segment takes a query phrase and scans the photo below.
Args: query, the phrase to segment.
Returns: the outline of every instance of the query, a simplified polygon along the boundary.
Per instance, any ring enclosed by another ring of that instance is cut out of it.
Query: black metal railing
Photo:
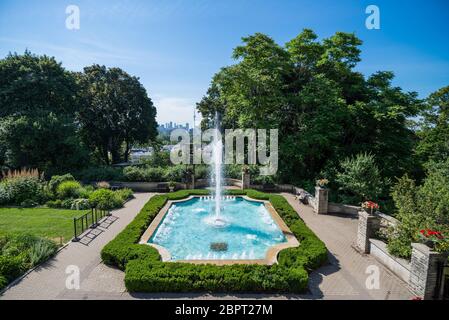
[[[73,241],[79,241],[79,236],[84,233],[88,229],[93,229],[97,227],[102,219],[107,216],[111,216],[109,211],[95,208],[92,208],[89,212],[79,217],[75,217],[73,221],[74,229],[74,236]]]

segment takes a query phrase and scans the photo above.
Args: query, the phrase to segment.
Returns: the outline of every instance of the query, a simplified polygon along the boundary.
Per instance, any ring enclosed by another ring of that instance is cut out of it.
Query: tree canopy
[[[108,69],[104,66],[94,65],[84,69],[84,73],[78,75],[81,91],[81,106],[78,117],[85,142],[95,151],[106,164],[110,164],[109,152],[112,156],[112,163],[127,161],[130,147],[134,143],[144,143],[151,139],[155,139],[157,132],[157,124],[155,120],[156,110],[144,87],[140,83],[138,78],[131,76],[119,68],[112,68]],[[125,148],[121,150],[124,143]]]
[[[127,160],[130,148],[136,143],[146,143],[155,138],[157,125],[155,120],[156,110],[145,89],[136,77],[131,76],[121,69],[95,65],[85,68],[84,73],[75,73],[67,71],[53,57],[34,55],[27,51],[23,55],[11,54],[0,60],[0,166],[14,169],[23,167],[36,168],[49,174],[72,172],[94,163],[115,163]]]
[[[413,166],[412,160],[416,138],[408,119],[418,114],[420,103],[415,92],[410,93],[392,85],[394,76],[392,72],[382,71],[367,77],[354,70],[360,59],[360,46],[363,42],[351,33],[338,32],[329,38],[318,40],[318,36],[310,29],[305,29],[296,37],[282,46],[266,35],[259,33],[243,38],[243,43],[234,49],[233,56],[237,63],[223,68],[213,77],[211,85],[206,95],[198,104],[198,109],[204,117],[203,126],[207,125],[216,110],[222,113],[224,128],[279,128],[279,164],[278,181],[304,184],[326,174],[335,174],[342,159],[362,153],[372,154],[382,175],[387,178],[401,175]]]
[[[27,167],[38,168],[44,171],[64,171],[76,169],[86,163],[87,157],[80,140],[77,135],[77,130],[74,120],[78,105],[77,96],[78,89],[73,74],[67,71],[53,58],[45,56],[36,56],[27,51],[22,55],[10,54],[4,59],[0,59],[0,142],[2,146],[0,160],[4,166],[14,168]]]

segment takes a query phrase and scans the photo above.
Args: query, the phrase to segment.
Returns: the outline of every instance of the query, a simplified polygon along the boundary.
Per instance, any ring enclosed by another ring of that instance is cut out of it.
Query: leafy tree
[[[110,164],[109,152],[112,158],[112,164],[128,160],[130,148],[134,143],[144,143],[157,136],[157,125],[155,120],[156,110],[138,78],[131,76],[119,68],[108,68],[104,66],[94,65],[84,69],[84,73],[79,74],[79,82],[82,88],[81,95],[82,107],[79,112],[78,117],[84,139],[91,149],[97,151],[104,163]]]
[[[427,227],[437,227],[443,225],[449,226],[449,158],[446,159],[438,162],[432,161],[426,164],[426,169],[427,175],[420,189],[420,197],[419,205],[420,209],[426,217],[432,217],[432,224]]]
[[[73,75],[62,67],[53,57],[32,55],[28,50],[22,55],[16,54],[10,54],[5,58],[0,60],[0,117],[13,116],[31,116],[52,113],[56,114],[73,115],[77,109],[76,98],[77,87]]]
[[[375,162],[374,156],[369,154],[359,154],[354,158],[348,158],[341,162],[341,171],[337,173],[336,179],[340,186],[340,190],[344,191],[348,196],[348,200],[354,204],[359,204],[364,201],[369,200],[377,200],[378,196],[382,193],[382,189],[385,183],[382,179],[380,172]]]
[[[3,164],[14,169],[24,166],[38,168],[48,173],[65,171],[69,168],[76,168],[83,165],[86,159],[83,146],[77,136],[77,129],[74,124],[73,118],[77,108],[76,94],[78,89],[73,74],[67,71],[53,58],[46,56],[36,56],[27,51],[22,55],[10,54],[5,58],[0,60],[0,144]]]
[[[23,116],[17,117],[9,116],[0,120],[0,143],[5,149],[5,165],[11,168],[32,167],[38,168],[49,176],[58,173],[66,172],[82,168],[88,162],[88,155],[86,150],[77,135],[76,129],[73,123],[66,119],[50,113],[46,116],[43,115],[38,117]]]
[[[419,240],[418,232],[422,229],[431,229],[441,231],[446,235],[449,231],[449,158],[444,161],[436,162],[432,162],[427,165],[427,175],[422,185],[416,186],[414,180],[410,179],[407,175],[398,180],[397,184],[392,188],[392,196],[397,209],[397,214],[396,216],[401,223],[390,233],[388,247],[391,253],[406,258],[411,255],[411,243]]]
[[[319,41],[317,36],[311,29],[306,29],[283,47],[267,36],[259,33],[243,38],[243,44],[235,49],[233,55],[237,63],[221,69],[213,78],[206,96],[196,105],[203,116],[203,127],[208,127],[216,111],[222,112],[223,128],[279,128],[279,177],[281,181],[304,184],[317,178],[323,170],[335,172],[340,168],[331,168],[343,158],[351,157],[361,153],[372,153],[377,160],[381,177],[390,178],[400,176],[414,167],[413,151],[417,137],[409,124],[409,119],[417,114],[420,103],[415,93],[407,93],[392,85],[393,72],[379,72],[367,78],[353,69],[360,60],[361,40],[351,33],[338,32],[329,38]]]
[[[421,127],[418,133],[420,140],[417,146],[416,151],[418,158],[424,163],[428,161],[440,161],[438,160],[449,158],[449,85],[431,94],[426,101],[425,108],[422,113]]]
[[[418,201],[417,196],[418,192],[418,188],[415,184],[415,182],[406,175],[397,180],[399,181],[392,187],[392,196],[397,208],[396,218],[400,221],[400,225],[390,231],[388,238],[388,250],[394,255],[405,258],[409,258],[411,254],[411,243],[417,239],[419,227],[422,225],[425,218],[420,212],[416,210]]]
[[[417,114],[420,104],[416,97],[416,93],[405,93],[398,87],[392,87],[391,83],[394,77],[393,72],[377,72],[369,77],[366,82],[366,98],[348,106],[349,112],[349,121],[345,126],[345,133],[344,142],[346,154],[356,154],[366,152],[373,154],[377,160],[383,176],[390,178],[401,176],[406,172],[410,171],[414,166],[413,150],[415,146],[416,136],[407,120]]]

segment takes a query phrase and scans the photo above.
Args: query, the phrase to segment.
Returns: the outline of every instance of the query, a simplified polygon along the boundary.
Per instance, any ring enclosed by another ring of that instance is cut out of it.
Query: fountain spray
[[[214,140],[212,152],[213,152],[213,173],[215,185],[214,187],[215,205],[215,224],[220,225],[225,222],[220,218],[222,186],[222,159],[223,145],[220,132],[219,119],[218,113],[216,111],[215,118],[215,123]]]

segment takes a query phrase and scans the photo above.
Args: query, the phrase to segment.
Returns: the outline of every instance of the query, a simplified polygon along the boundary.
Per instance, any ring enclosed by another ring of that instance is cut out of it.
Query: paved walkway
[[[104,294],[109,291],[116,292],[121,292],[125,291],[123,276],[121,271],[107,267],[101,263],[100,253],[101,249],[132,221],[137,214],[153,194],[147,193],[137,193],[133,199],[125,204],[124,208],[112,211],[113,218],[117,218],[112,224],[98,227],[99,234],[89,243],[84,237],[81,242],[72,242],[60,251],[56,256],[34,270],[4,293],[0,299],[58,299],[63,298],[69,293],[75,290],[66,290],[66,268],[71,265],[78,266],[80,273],[81,291],[95,291],[97,286]]]
[[[357,218],[353,217],[332,215],[316,215],[310,207],[302,205],[289,194],[283,194],[305,222],[325,243],[330,252],[330,264],[319,269],[311,274],[309,286],[311,292],[301,295],[230,294],[172,294],[168,293],[146,294],[129,294],[124,287],[124,273],[119,270],[103,265],[99,253],[104,245],[108,242],[128,224],[140,210],[152,194],[137,194],[135,199],[127,203],[125,208],[115,211],[113,215],[120,218],[102,233],[87,246],[77,243],[71,243],[54,258],[29,274],[24,279],[8,290],[0,298],[7,299],[236,299],[240,298],[271,299],[410,299],[412,295],[407,288],[406,284],[386,269],[372,257],[358,253],[353,247],[357,229]],[[78,265],[81,272],[81,282],[79,290],[68,290],[65,286],[66,275],[65,270],[68,265]],[[380,289],[367,289],[365,284],[368,274],[366,274],[367,267],[373,265],[378,266],[380,271]]]
[[[358,222],[357,218],[346,215],[318,215],[314,213],[311,207],[302,205],[289,194],[283,194],[305,222],[318,236],[326,245],[330,253],[330,264],[319,269],[311,274],[310,280],[311,298],[338,299],[379,299],[383,300],[394,299],[410,299],[412,295],[406,284],[369,255],[361,254],[354,249]],[[372,265],[379,267],[380,275],[379,289],[367,289],[365,284],[368,276],[367,268]]]

